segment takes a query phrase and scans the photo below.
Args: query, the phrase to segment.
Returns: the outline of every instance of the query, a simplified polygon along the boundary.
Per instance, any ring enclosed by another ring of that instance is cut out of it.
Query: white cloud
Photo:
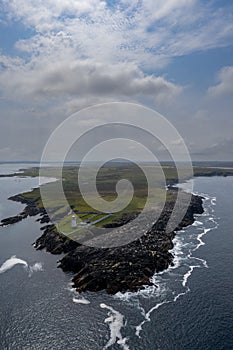
[[[11,57],[3,55],[0,55],[0,71],[12,70],[16,69],[24,64],[24,61],[18,57]]]
[[[112,7],[103,1],[97,0],[50,0],[46,1],[20,0],[3,0],[9,17],[22,21],[25,25],[33,28],[36,32],[35,36],[27,40],[19,41],[15,46],[34,55],[48,55],[53,57],[58,53],[72,50],[76,59],[95,59],[102,62],[113,63],[132,61],[141,67],[152,68],[156,70],[169,62],[169,58],[190,53],[199,50],[205,50],[209,48],[223,46],[231,43],[231,36],[233,32],[233,23],[230,11],[215,9],[210,4],[197,0],[148,0],[136,1],[120,0]]]
[[[44,31],[55,28],[62,16],[78,16],[92,12],[98,13],[98,11],[105,7],[105,2],[97,0],[49,0],[45,1],[41,0],[36,1],[30,0],[3,0],[3,3],[8,12],[10,18],[21,20],[25,25],[34,27],[38,32]]]
[[[30,64],[26,67],[20,67],[17,71],[8,70],[3,73],[0,78],[0,86],[10,93],[20,97],[32,97],[50,99],[48,98],[68,97],[72,96],[81,98],[100,97],[113,97],[118,98],[138,96],[146,96],[160,102],[164,100],[168,101],[182,91],[181,87],[169,82],[162,77],[158,77],[145,75],[142,71],[133,64],[129,63],[110,65],[94,62],[89,60],[81,61],[71,61],[67,60],[50,63],[46,61],[37,62],[37,66],[32,69]]]
[[[10,94],[40,97],[45,96],[52,97],[74,95],[76,99],[83,96],[120,97],[137,98],[141,96],[148,96],[160,102],[175,96],[181,91],[180,87],[158,75],[160,70],[172,57],[187,54],[194,51],[227,44],[229,36],[233,30],[232,22],[228,14],[222,10],[215,10],[211,12],[209,7],[198,0],[147,0],[139,1],[120,0],[116,5],[110,6],[102,0],[50,0],[46,1],[20,0],[4,0],[4,7],[9,18],[20,20],[24,25],[32,28],[36,32],[28,39],[18,40],[15,44],[20,56],[27,58],[4,58],[4,68],[6,68],[1,77],[3,89]],[[149,72],[154,71],[152,76]]]
[[[209,96],[213,97],[226,96],[233,96],[233,66],[230,66],[222,68],[218,75],[218,84],[209,88],[208,91]]]
[[[186,11],[190,8],[192,9],[196,2],[196,0],[161,0],[153,1],[155,0],[151,0],[147,1],[144,1],[144,5],[153,20],[155,20],[168,19],[173,13],[173,21],[177,19],[177,15],[180,15],[181,12]]]

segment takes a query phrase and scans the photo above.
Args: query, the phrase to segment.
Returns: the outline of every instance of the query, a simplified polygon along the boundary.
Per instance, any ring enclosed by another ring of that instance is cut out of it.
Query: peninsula
[[[166,190],[166,202],[158,219],[150,229],[141,237],[125,245],[109,248],[99,248],[87,246],[82,244],[66,232],[70,224],[70,213],[66,212],[68,208],[61,208],[56,201],[52,204],[57,207],[57,215],[62,215],[62,231],[52,222],[41,202],[40,191],[37,187],[29,192],[18,194],[8,199],[25,203],[25,208],[19,215],[1,220],[1,225],[15,224],[29,216],[36,216],[42,225],[41,229],[43,233],[34,244],[35,248],[39,250],[44,249],[53,254],[63,254],[57,265],[64,271],[73,273],[73,285],[79,293],[88,291],[95,292],[103,290],[110,294],[114,294],[118,292],[135,291],[152,284],[151,279],[155,272],[163,271],[173,264],[173,256],[170,251],[173,247],[173,240],[177,231],[195,222],[195,214],[203,214],[203,198],[192,194],[189,206],[182,220],[174,230],[167,232],[166,227],[177,198],[177,188],[172,186],[177,182],[175,167],[169,166],[164,168],[168,188],[162,186],[160,177],[156,181],[156,199]],[[142,180],[142,174],[132,166],[118,164],[104,168],[100,178],[100,184],[99,189],[101,194],[105,199],[110,200],[115,197],[115,183],[121,178],[130,178],[134,184],[135,196],[126,210],[108,217],[103,217],[103,213],[95,213],[82,200],[77,188],[75,175],[75,166],[66,166],[63,175],[64,190],[70,202],[73,212],[82,214],[85,222],[95,222],[98,227],[117,227],[122,225],[134,218],[142,208],[146,194],[146,187]],[[233,169],[198,169],[194,171],[201,176],[224,176],[233,175]],[[13,176],[38,176],[39,168],[31,168],[12,175]],[[45,176],[56,177],[56,167],[48,167],[45,171]],[[45,184],[50,192],[53,188],[53,183]],[[184,180],[188,179],[188,174],[184,173]],[[183,196],[191,195],[183,192]],[[96,220],[96,216],[101,219]]]

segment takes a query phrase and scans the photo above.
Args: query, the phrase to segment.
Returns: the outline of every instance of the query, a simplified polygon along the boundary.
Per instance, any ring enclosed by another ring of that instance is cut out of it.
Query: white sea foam
[[[34,272],[38,272],[43,271],[43,268],[42,263],[36,263],[33,265],[28,267],[29,271],[29,276],[31,277]]]
[[[211,198],[211,203],[212,205],[216,205],[216,197],[212,197],[214,198]]]
[[[90,304],[90,301],[84,298],[79,298],[79,299],[75,297],[73,297],[73,302],[77,304],[84,304],[85,305]]]
[[[209,268],[206,260],[199,258],[195,257],[195,259],[193,256],[193,260],[194,259],[197,261],[201,262],[201,265],[203,265],[199,267],[205,266],[203,267],[208,268]]]
[[[166,304],[170,303],[172,302],[168,300],[157,304],[152,308],[145,314],[145,318],[144,321],[141,322],[136,328],[136,330],[135,335],[139,337],[140,339],[140,333],[142,330],[143,325],[147,322],[150,322],[151,319],[150,318],[151,313],[159,308],[163,305]]]
[[[199,268],[201,266],[197,265],[193,265],[195,266],[189,266],[189,269],[187,273],[184,274],[186,275],[184,275],[182,283],[183,287],[185,287],[188,281],[188,279],[191,275],[193,271],[195,268]]]
[[[35,263],[34,265],[30,266],[29,266],[27,262],[23,260],[16,257],[17,256],[12,256],[12,257],[8,259],[4,262],[0,268],[0,274],[4,273],[12,268],[17,265],[23,265],[25,269],[29,272],[29,277],[31,277],[31,276],[34,272],[43,271],[43,268],[41,263]]]
[[[28,267],[28,266],[27,262],[23,260],[16,257],[17,256],[12,256],[11,258],[6,260],[2,265],[0,268],[0,274],[1,274],[11,269],[15,266],[18,265],[22,265],[26,267]]]
[[[90,301],[81,296],[80,295],[73,286],[73,284],[71,281],[69,284],[68,282],[67,290],[71,293],[72,297],[72,301],[76,304],[81,304],[86,305],[90,304]]]
[[[198,226],[203,225],[203,222],[196,220],[193,224],[193,226]]]
[[[173,256],[174,254],[173,266],[169,267],[169,270],[174,270],[179,267],[184,257],[183,247],[186,246],[186,243],[184,243],[179,235],[177,235],[173,241],[174,247],[172,251]]]
[[[146,298],[158,296],[165,295],[167,291],[166,286],[161,283],[164,279],[163,277],[164,273],[172,274],[182,263],[182,260],[186,259],[186,258],[182,249],[188,244],[182,241],[182,238],[177,234],[173,241],[175,247],[170,251],[174,255],[173,266],[169,266],[167,270],[157,273],[152,276],[151,281],[154,284],[150,286],[144,286],[144,289],[141,289],[135,292],[128,292],[122,293],[120,292],[116,293],[114,297],[121,300],[121,301],[130,302],[133,300],[135,306],[139,297]],[[137,307],[145,312],[142,308],[138,302]],[[183,230],[178,232],[183,234]]]
[[[123,350],[130,350],[129,346],[125,343],[127,342],[127,338],[123,338],[122,334],[121,333],[121,329],[124,325],[124,316],[119,312],[115,310],[111,307],[103,303],[99,306],[103,309],[105,309],[109,310],[108,315],[109,316],[105,319],[105,323],[109,324],[110,332],[110,338],[108,342],[104,347],[103,350],[105,350],[112,346],[113,344],[117,344],[121,346]]]
[[[214,217],[209,217],[209,219],[208,220],[213,222],[216,223],[216,221]]]
[[[71,282],[69,282],[67,286],[67,290],[71,292],[72,293],[76,293],[77,294],[76,290],[73,286],[73,283]]]
[[[205,244],[206,243],[202,241],[202,237],[208,233],[210,231],[214,229],[215,228],[209,228],[207,229],[206,227],[202,233],[197,236],[197,240],[199,241],[199,244],[192,250],[193,252],[199,249],[201,247],[199,246],[204,246]]]

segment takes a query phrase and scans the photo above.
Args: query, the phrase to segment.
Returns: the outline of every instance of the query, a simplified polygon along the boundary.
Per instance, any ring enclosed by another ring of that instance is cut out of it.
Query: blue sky
[[[157,110],[173,123],[184,138],[193,157],[217,159],[232,159],[232,139],[233,49],[233,5],[230,1],[210,0],[124,0],[107,2],[99,0],[52,0],[35,2],[31,0],[3,0],[0,6],[1,13],[0,22],[0,63],[1,71],[0,80],[1,122],[8,131],[4,130],[0,138],[0,159],[39,159],[45,143],[53,129],[70,114],[84,107],[101,102],[122,101],[141,103]],[[32,145],[31,150],[21,141],[25,136]]]
[[[204,91],[211,85],[215,83],[216,77],[216,73],[224,66],[232,66],[233,46],[227,46],[227,47],[212,49],[205,51],[196,52],[191,54],[173,58],[172,62],[166,69],[163,73],[166,73],[170,78],[170,79],[178,82],[183,85],[190,85],[192,89],[196,89]]]
[[[0,21],[0,37],[1,49],[1,53],[5,55],[17,55],[18,53],[14,46],[17,41],[21,39],[27,39],[31,37],[34,33],[31,29],[27,28],[21,23],[17,21],[13,21],[8,23],[1,23]]]

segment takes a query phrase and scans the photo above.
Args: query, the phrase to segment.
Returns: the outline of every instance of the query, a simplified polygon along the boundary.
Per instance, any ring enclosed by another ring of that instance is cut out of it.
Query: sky
[[[193,160],[233,160],[233,3],[228,0],[104,0],[1,0],[0,8],[0,160],[40,160],[43,149],[53,130],[70,115],[83,108],[106,102],[124,101],[142,104],[159,112],[173,124],[184,140]]]

